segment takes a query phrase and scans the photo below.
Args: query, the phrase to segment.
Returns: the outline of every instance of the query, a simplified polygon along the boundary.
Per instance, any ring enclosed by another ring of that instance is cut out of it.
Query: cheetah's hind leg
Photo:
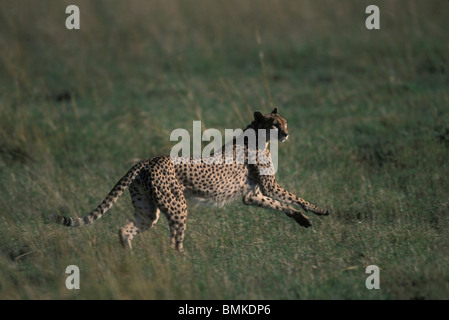
[[[165,216],[168,222],[170,230],[170,247],[180,252],[183,252],[183,243],[186,227],[187,209],[187,205],[185,197],[178,182],[174,176],[168,176],[164,182],[171,187],[162,191],[159,189],[155,189],[155,196],[158,200],[157,205]]]
[[[132,249],[131,241],[137,234],[143,232],[148,229],[152,227],[156,224],[158,220],[160,215],[160,211],[154,202],[145,195],[139,192],[138,188],[137,188],[132,185],[130,187],[130,193],[132,198],[132,202],[135,210],[134,216],[135,220],[130,222],[124,226],[119,230],[119,237],[122,244],[125,248],[128,247]]]

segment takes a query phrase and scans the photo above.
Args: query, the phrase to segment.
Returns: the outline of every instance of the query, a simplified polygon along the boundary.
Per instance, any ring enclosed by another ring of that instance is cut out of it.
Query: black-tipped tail
[[[109,193],[108,195],[92,212],[85,216],[80,218],[67,217],[56,214],[53,214],[47,217],[49,220],[68,227],[77,227],[87,225],[92,223],[102,217],[103,214],[110,209],[117,200],[134,180],[139,173],[145,166],[147,163],[147,159],[138,163],[131,168],[120,180]]]

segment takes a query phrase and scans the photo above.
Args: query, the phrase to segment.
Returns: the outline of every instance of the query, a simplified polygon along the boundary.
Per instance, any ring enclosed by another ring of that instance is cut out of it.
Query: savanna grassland
[[[180,1],[1,1],[0,7],[0,299],[449,299],[449,31],[448,1],[302,1]],[[170,133],[177,128],[192,130],[192,120],[201,120],[203,128],[242,128],[250,122],[255,109],[268,113],[275,105],[288,120],[290,139],[279,146],[278,181],[282,186],[318,206],[332,209],[330,217],[311,216],[315,230],[305,229],[281,213],[234,203],[223,208],[190,207],[183,256],[170,249],[168,225],[162,217],[155,228],[135,238],[133,252],[124,251],[118,241],[117,230],[133,217],[128,191],[101,220],[86,228],[70,229],[48,223],[45,218],[53,212],[73,216],[84,216],[100,202],[123,174],[138,160],[171,152]],[[65,7],[71,3],[80,6],[81,30],[65,29]],[[365,29],[365,8],[372,3],[380,7],[380,30]],[[65,286],[67,265],[78,265],[81,275],[80,290],[68,290]],[[380,267],[380,290],[368,290],[365,286],[367,265]]]

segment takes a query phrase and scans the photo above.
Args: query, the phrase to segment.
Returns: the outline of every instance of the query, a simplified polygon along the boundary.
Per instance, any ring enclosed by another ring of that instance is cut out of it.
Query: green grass
[[[251,1],[64,1],[60,4],[22,0],[0,4],[0,258],[0,299],[449,299],[449,86],[447,2],[381,1],[381,30],[369,31],[365,28],[365,9],[372,1]],[[289,121],[290,139],[280,146],[278,180],[282,186],[318,206],[332,209],[331,217],[312,217],[315,232],[301,227],[281,213],[235,204],[220,208],[190,206],[184,256],[168,248],[169,233],[166,221],[162,217],[155,228],[135,238],[133,253],[122,250],[116,233],[134,213],[126,193],[100,221],[84,229],[68,229],[45,222],[46,215],[56,212],[79,217],[92,210],[136,160],[168,153],[174,144],[169,140],[170,132],[178,127],[192,130],[192,120],[201,120],[204,128],[244,128],[256,108],[268,113],[275,104]],[[66,5],[78,4],[81,12],[81,30],[69,31],[64,27]],[[66,290],[66,266],[74,264],[81,269],[81,290]],[[380,290],[365,289],[366,267],[373,264],[380,267]]]

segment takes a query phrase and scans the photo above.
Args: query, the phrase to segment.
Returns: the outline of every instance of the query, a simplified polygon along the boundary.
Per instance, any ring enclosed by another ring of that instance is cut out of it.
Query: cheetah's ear
[[[274,107],[274,111],[273,109],[272,114],[277,114],[278,112],[277,106],[275,109]]]
[[[259,111],[255,111],[254,114],[254,119],[258,122],[262,122],[265,118],[263,114]]]

